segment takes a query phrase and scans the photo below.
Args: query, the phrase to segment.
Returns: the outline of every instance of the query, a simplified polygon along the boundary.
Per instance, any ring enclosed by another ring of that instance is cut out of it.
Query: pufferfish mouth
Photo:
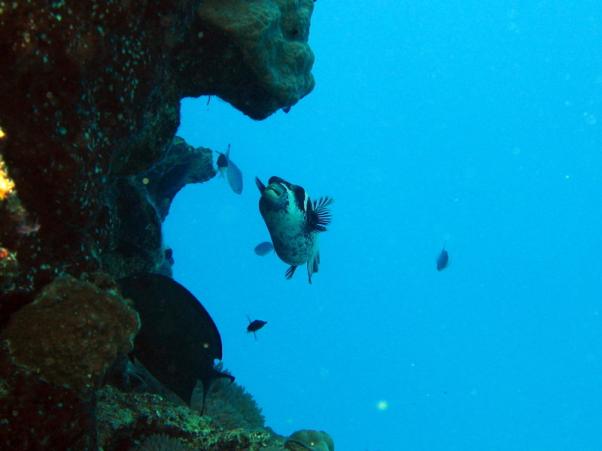
[[[266,187],[265,193],[271,196],[276,198],[281,196],[285,191],[285,189],[282,185],[273,183]]]

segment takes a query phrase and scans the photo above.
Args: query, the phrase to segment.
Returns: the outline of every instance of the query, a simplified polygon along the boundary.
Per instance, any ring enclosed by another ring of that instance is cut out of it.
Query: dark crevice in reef
[[[129,365],[118,365],[132,350],[141,322],[130,301],[121,297],[115,281],[135,273],[154,272],[170,276],[172,259],[162,240],[161,227],[175,194],[187,183],[201,183],[215,176],[212,150],[192,147],[174,135],[179,124],[179,100],[186,96],[217,95],[253,119],[263,119],[280,109],[288,109],[313,89],[313,55],[307,43],[313,0],[247,0],[38,1],[0,2],[0,234],[0,442],[17,449],[127,449],[144,442],[148,448],[171,440],[171,447],[213,449],[309,449],[304,440],[323,440],[308,431],[287,442],[263,427],[263,419],[249,396],[237,385],[215,387],[207,416],[201,416],[161,388],[123,391],[106,384],[110,375],[140,381]],[[324,439],[320,449],[332,449],[331,443]]]

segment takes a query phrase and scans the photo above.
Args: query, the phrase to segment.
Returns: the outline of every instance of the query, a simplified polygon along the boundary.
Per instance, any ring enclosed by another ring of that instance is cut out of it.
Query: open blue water
[[[221,150],[232,144],[231,157],[244,172],[246,188],[240,197],[232,193],[223,178],[185,188],[176,198],[166,224],[166,244],[174,248],[174,277],[196,294],[215,319],[224,341],[224,363],[261,404],[269,425],[282,435],[304,428],[324,429],[332,435],[339,451],[434,450],[601,450],[602,446],[602,11],[598,1],[431,0],[427,2],[396,0],[330,2],[317,1],[309,40],[315,53],[316,90],[286,114],[280,113],[257,123],[215,98],[183,101],[181,135],[191,144]],[[301,269],[291,281],[284,280],[285,265],[274,256],[256,257],[253,246],[269,237],[257,207],[259,194],[252,180],[276,175],[303,186],[314,196],[334,196],[333,225],[321,237],[322,265],[311,287]],[[247,315],[269,321],[256,340],[245,332]],[[450,254],[450,268],[437,273],[434,261],[445,242]]]

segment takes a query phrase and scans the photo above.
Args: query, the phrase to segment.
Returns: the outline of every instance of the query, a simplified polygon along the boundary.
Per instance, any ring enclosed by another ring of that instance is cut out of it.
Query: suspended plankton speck
[[[586,124],[590,126],[594,126],[596,125],[598,121],[596,115],[590,112],[584,112],[583,115],[584,120]]]
[[[148,185],[150,181],[149,178],[145,177],[142,179],[142,183],[145,185]]]
[[[379,400],[376,405],[377,410],[382,411],[386,411],[389,407],[388,401],[384,400]]]

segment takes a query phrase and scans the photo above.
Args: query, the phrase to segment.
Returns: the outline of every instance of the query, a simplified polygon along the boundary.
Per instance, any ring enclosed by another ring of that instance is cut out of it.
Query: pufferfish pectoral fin
[[[334,201],[334,199],[327,197],[322,197],[317,201],[308,201],[308,225],[311,230],[321,232],[327,231],[326,226],[330,224],[332,217],[329,207]]]
[[[297,268],[297,266],[295,265],[291,265],[287,270],[285,274],[285,278],[287,279],[291,279],[293,276]]]

